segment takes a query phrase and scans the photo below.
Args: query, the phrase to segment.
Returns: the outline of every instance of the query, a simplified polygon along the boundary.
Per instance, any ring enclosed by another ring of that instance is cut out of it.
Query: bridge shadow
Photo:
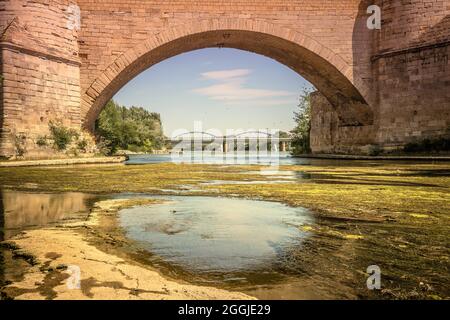
[[[372,90],[366,99],[369,105],[379,105],[378,72],[378,67],[372,62],[372,58],[380,53],[378,49],[383,39],[382,31],[387,25],[392,24],[392,17],[387,12],[383,12],[383,7],[381,14],[382,30],[371,30],[367,26],[367,22],[371,14],[367,12],[368,7],[374,4],[374,0],[363,0],[359,2],[358,11],[354,25],[352,38],[353,70],[353,75],[354,79],[361,78],[365,85]],[[435,50],[435,62],[440,62],[444,69],[448,64],[448,53],[446,51],[450,41],[450,15],[442,15],[442,19],[438,23],[428,26],[418,34],[419,35],[404,46],[405,52],[410,53],[419,53],[421,48],[429,46]],[[447,9],[445,4],[434,4],[437,16]],[[414,8],[414,4],[409,4],[405,5],[405,10]],[[375,1],[375,4],[381,5],[382,1]],[[409,29],[408,33],[413,33],[417,31]],[[444,86],[449,85],[444,82]],[[375,115],[375,122],[377,121]]]
[[[450,15],[446,15],[440,22],[432,26],[419,36],[417,42],[420,43],[427,43],[432,39],[433,39],[435,43],[442,43],[447,42],[447,46],[450,41],[450,33],[448,32],[450,29]]]
[[[353,29],[352,40],[353,78],[356,79],[361,78],[364,83],[367,87],[372,89],[369,93],[370,96],[365,97],[369,106],[374,104],[373,87],[375,83],[374,79],[372,79],[372,65],[371,58],[373,54],[375,35],[380,31],[376,30],[370,30],[367,26],[367,21],[370,16],[367,12],[368,7],[373,4],[373,0],[363,0],[359,2],[358,10]]]

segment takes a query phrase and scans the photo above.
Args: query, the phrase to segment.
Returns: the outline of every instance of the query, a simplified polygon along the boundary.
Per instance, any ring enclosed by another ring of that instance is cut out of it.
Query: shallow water
[[[120,223],[130,238],[137,241],[141,247],[158,256],[167,262],[188,272],[210,277],[216,281],[225,281],[236,280],[248,282],[258,278],[257,274],[266,273],[265,279],[272,271],[272,267],[279,255],[293,247],[299,249],[307,234],[299,229],[306,223],[313,223],[313,219],[308,210],[300,208],[292,208],[279,203],[225,198],[195,197],[174,197],[162,204],[127,209],[120,211]]]
[[[56,224],[60,222],[84,219],[87,219],[91,205],[97,197],[92,195],[80,193],[36,193],[4,190],[0,190],[0,242],[6,240],[10,239],[24,230],[43,227]],[[30,266],[24,261],[20,259],[14,259],[10,251],[0,247],[0,287],[6,283],[13,281],[19,280]]]
[[[233,153],[223,154],[221,153],[214,155],[199,152],[199,153],[186,154],[173,156],[169,155],[131,155],[126,163],[130,165],[166,163],[170,162],[179,163],[208,164],[240,165],[244,165],[248,164],[253,165],[293,165],[306,164],[308,163],[307,159],[301,159],[292,157],[289,153],[280,153],[279,156],[261,155],[246,153]]]
[[[96,197],[88,194],[78,193],[40,193],[0,190],[0,229],[3,233],[4,240],[9,239],[24,229],[41,227],[73,219],[86,219],[89,213],[90,205]]]
[[[241,183],[250,191],[259,190],[273,193],[277,201],[293,199],[302,206],[302,195],[294,193],[304,187],[312,192],[305,198],[312,197],[319,203],[323,201],[321,197],[313,197],[318,189],[323,195],[323,200],[331,208],[339,208],[339,213],[328,218],[316,216],[304,209],[294,209],[278,203],[220,198],[180,197],[165,196],[158,198],[172,201],[160,206],[132,209],[124,227],[142,249],[142,256],[131,253],[140,263],[143,258],[159,271],[177,280],[210,285],[243,292],[265,299],[381,298],[366,289],[366,267],[376,264],[382,267],[384,292],[382,298],[424,298],[449,296],[448,257],[448,211],[443,200],[448,192],[448,166],[416,166],[416,162],[402,167],[400,162],[374,161],[348,161],[305,159],[293,159],[307,165],[322,167],[317,169],[300,171],[293,167],[255,169],[244,167],[229,180],[222,180],[223,165],[216,166],[218,175],[208,166],[205,176],[197,179],[210,185],[210,194],[236,196]],[[158,165],[135,167],[83,167],[88,173],[66,168],[60,172],[55,168],[20,169],[6,173],[3,185],[9,188],[45,190],[83,190],[66,182],[77,174],[90,181],[118,186],[129,183],[123,180],[123,176],[139,181],[133,186],[145,194],[118,194],[102,197],[76,193],[35,193],[3,190],[0,200],[0,241],[16,236],[21,230],[57,224],[62,221],[85,219],[94,200],[106,198],[153,197],[146,194],[156,189],[163,191],[156,183],[149,191],[144,187],[156,179],[166,179],[165,173],[159,173]],[[11,257],[11,252],[0,249],[0,284],[19,278],[27,269],[27,262]],[[204,184],[190,185],[192,180],[189,172],[183,175],[166,176],[173,181],[165,188],[174,194],[203,192]],[[362,212],[353,219],[334,192],[334,186],[352,207],[360,207]],[[347,190],[351,192],[361,190],[366,198],[354,194],[354,199],[345,198]],[[153,156],[144,156],[141,161],[166,162]],[[52,181],[42,188],[40,180],[27,179],[36,176],[42,177],[42,181]],[[249,192],[249,196],[259,199],[262,192]],[[225,185],[232,193],[220,189],[213,185]],[[117,174],[117,181],[104,173]],[[348,167],[350,172],[343,172],[341,167]],[[256,184],[253,189],[244,184]],[[191,167],[179,166],[187,171]],[[332,187],[322,189],[321,184]],[[416,205],[412,208],[409,199]],[[153,170],[158,174],[147,174]],[[411,194],[410,198],[400,196]]]

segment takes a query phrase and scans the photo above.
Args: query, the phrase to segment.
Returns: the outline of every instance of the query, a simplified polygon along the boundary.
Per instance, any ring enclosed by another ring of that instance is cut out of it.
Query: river
[[[119,210],[112,228],[102,233],[111,234],[120,231],[137,260],[154,268],[168,277],[191,283],[238,291],[258,298],[269,299],[446,298],[449,294],[449,278],[445,271],[449,266],[449,217],[448,204],[449,172],[447,163],[424,163],[299,159],[286,154],[276,163],[265,157],[244,163],[242,157],[232,158],[233,163],[211,164],[213,159],[204,159],[207,163],[170,165],[170,156],[131,156],[127,166],[77,166],[65,168],[26,168],[0,172],[3,185],[0,206],[0,240],[13,240],[30,230],[58,229],[65,225],[89,220],[92,209],[99,200],[146,198],[161,201],[150,205],[135,205]],[[30,267],[6,246],[0,249],[0,287],[13,286],[23,280]],[[384,289],[376,292],[368,290],[366,268],[372,265],[380,266],[383,272]],[[46,178],[45,184],[39,182],[43,174]],[[92,179],[91,183],[84,185],[85,179]]]

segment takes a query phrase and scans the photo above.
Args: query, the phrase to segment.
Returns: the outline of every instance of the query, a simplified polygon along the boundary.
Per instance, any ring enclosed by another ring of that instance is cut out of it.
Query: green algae
[[[105,194],[126,192],[164,194],[164,190],[184,190],[186,194],[239,197],[283,202],[290,205],[308,208],[315,212],[319,220],[318,224],[303,227],[313,235],[292,263],[292,271],[297,273],[300,267],[305,277],[313,277],[319,275],[333,284],[338,273],[340,285],[355,291],[360,298],[406,299],[410,298],[431,299],[444,299],[450,296],[449,272],[450,266],[450,253],[448,247],[450,240],[450,163],[425,164],[383,163],[369,165],[355,161],[351,164],[332,164],[320,166],[281,166],[278,170],[292,172],[300,177],[285,183],[279,181],[273,182],[270,176],[259,174],[258,170],[268,168],[260,166],[232,166],[157,164],[136,166],[112,165],[91,165],[66,167],[0,168],[0,185],[4,188],[21,190],[63,192],[70,191]],[[381,265],[383,273],[383,291],[370,293],[365,286],[366,268],[372,264]],[[209,185],[203,183],[211,181],[232,181],[238,183]]]

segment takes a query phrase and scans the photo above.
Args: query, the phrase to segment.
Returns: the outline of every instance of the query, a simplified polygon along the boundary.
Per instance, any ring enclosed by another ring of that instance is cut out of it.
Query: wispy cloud
[[[227,101],[226,105],[235,106],[247,105],[250,106],[291,106],[296,103],[296,99],[297,98],[293,97],[290,99],[284,98],[276,99],[261,100],[241,101]]]
[[[296,97],[296,94],[288,91],[252,88],[246,87],[247,77],[253,72],[248,69],[233,69],[231,70],[222,70],[203,73],[201,75],[204,80],[209,80],[219,82],[216,84],[199,88],[193,90],[194,93],[202,95],[216,101],[222,101],[232,105],[243,104],[243,103],[255,105],[278,105],[287,103],[287,97]]]
[[[214,71],[203,73],[201,74],[204,79],[213,80],[224,80],[224,81],[232,79],[245,77],[251,73],[251,70],[247,69],[234,69],[232,70],[228,70]]]

